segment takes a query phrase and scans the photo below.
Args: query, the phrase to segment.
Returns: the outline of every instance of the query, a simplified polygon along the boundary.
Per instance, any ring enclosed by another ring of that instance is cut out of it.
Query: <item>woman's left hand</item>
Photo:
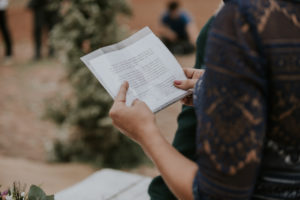
[[[174,86],[180,89],[188,91],[189,90],[194,88],[197,82],[203,75],[205,71],[205,70],[202,69],[186,68],[183,70],[187,78],[187,80],[178,80],[174,81]],[[184,105],[193,106],[193,96],[191,93],[191,95],[184,97],[181,101]]]
[[[113,123],[121,132],[137,142],[137,143],[142,144],[149,138],[148,134],[154,133],[158,129],[155,122],[155,116],[145,103],[136,99],[133,103],[129,108],[126,104],[126,94],[129,87],[128,82],[123,83],[112,107],[109,114],[112,119]]]

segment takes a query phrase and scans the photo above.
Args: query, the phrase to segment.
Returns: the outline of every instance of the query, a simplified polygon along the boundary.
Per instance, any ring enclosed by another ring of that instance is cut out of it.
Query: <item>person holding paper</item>
[[[196,135],[197,119],[195,113],[194,107],[192,106],[183,105],[182,110],[178,117],[178,127],[172,144],[175,148],[179,152],[186,157],[192,160],[196,161],[196,143],[195,145]],[[207,39],[208,33],[214,20],[215,16],[212,16],[207,22],[201,31],[198,37],[196,45],[196,60],[194,68],[199,69],[204,68],[204,59]],[[169,199],[167,200],[177,199],[168,188],[166,184],[161,176],[158,176],[154,178],[149,186],[148,191],[151,200],[162,200]],[[224,4],[222,0],[216,13],[217,14]]]
[[[156,124],[154,115],[144,103],[138,100],[134,101],[132,106],[125,106],[126,95],[129,85],[125,82],[121,87],[110,113],[113,122],[121,131],[140,145],[157,166],[168,186],[178,199],[253,199],[257,200],[278,199],[300,199],[300,149],[300,137],[299,133],[300,125],[300,67],[299,62],[300,42],[300,0],[263,0],[247,1],[233,0],[226,4],[216,18],[208,38],[206,58],[206,72],[196,84],[199,72],[190,70],[185,72],[189,80],[185,81],[176,80],[175,85],[182,89],[189,89],[195,86],[194,103],[197,119],[197,137],[196,141],[197,151],[196,162],[187,159],[177,151],[163,138]]]
[[[196,137],[197,119],[195,113],[194,107],[192,106],[183,105],[182,110],[178,117],[178,127],[172,144],[175,148],[179,152],[186,157],[192,160],[196,161],[196,142],[195,144]],[[196,60],[194,68],[199,69],[204,68],[204,59],[206,48],[207,37],[212,24],[215,18],[215,16],[220,10],[223,6],[225,1],[221,0],[218,8],[214,16],[210,18],[202,29],[198,37],[196,45]],[[169,199],[167,200],[177,199],[168,188],[166,184],[161,176],[156,176],[152,181],[148,189],[148,193],[151,199],[152,200],[162,200]]]
[[[182,110],[178,117],[178,127],[172,144],[181,154],[190,159],[195,160],[196,154],[196,143],[195,145],[197,121],[194,108],[193,106],[182,105]],[[214,20],[215,16],[212,16],[207,22],[201,31],[198,37],[197,41],[196,62],[194,68],[199,69],[204,68],[204,58],[205,52],[208,33]],[[161,176],[158,176],[154,178],[149,187],[148,192],[152,200],[162,200],[166,199],[171,200],[176,198],[171,192],[168,188]]]

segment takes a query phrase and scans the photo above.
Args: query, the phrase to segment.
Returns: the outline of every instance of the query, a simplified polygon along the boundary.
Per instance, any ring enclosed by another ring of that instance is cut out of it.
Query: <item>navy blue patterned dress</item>
[[[206,72],[202,79],[198,81],[195,91],[194,101],[198,123],[197,134],[197,161],[199,169],[194,181],[194,198],[200,200],[226,200],[267,199],[271,200],[284,199],[300,199],[300,3],[296,0],[231,0],[222,10],[216,18],[208,39],[206,58]]]

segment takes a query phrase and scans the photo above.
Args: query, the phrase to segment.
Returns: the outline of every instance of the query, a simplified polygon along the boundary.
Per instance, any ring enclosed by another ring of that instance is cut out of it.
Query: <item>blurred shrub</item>
[[[57,123],[61,125],[62,132],[59,138],[52,147],[53,159],[59,161],[79,161],[92,162],[100,166],[119,167],[128,167],[133,166],[139,163],[145,158],[143,153],[139,146],[130,141],[122,135],[114,128],[108,115],[109,110],[112,103],[112,99],[90,72],[84,65],[79,58],[85,54],[100,47],[114,43],[123,39],[127,36],[127,29],[119,24],[117,18],[130,15],[130,9],[125,0],[74,0],[70,1],[56,0],[52,0],[49,9],[58,9],[61,16],[61,20],[55,27],[51,34],[51,42],[56,49],[56,53],[64,63],[67,68],[68,78],[74,90],[72,97],[60,104],[53,103],[54,107],[48,109],[48,115]]]

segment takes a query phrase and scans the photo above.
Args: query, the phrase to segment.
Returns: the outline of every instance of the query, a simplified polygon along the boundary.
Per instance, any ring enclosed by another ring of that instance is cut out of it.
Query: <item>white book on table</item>
[[[129,89],[127,94],[126,103],[127,105],[131,105],[134,100],[138,99],[145,102],[151,110],[155,113],[174,103],[190,93],[179,89],[173,86],[174,80],[185,80],[187,79],[180,65],[172,54],[157,36],[156,37],[147,26],[130,37],[120,42],[113,45],[101,48],[81,58],[81,59],[112,97],[114,99],[119,91],[121,84],[125,81],[129,81]]]
[[[149,200],[150,198],[147,192],[150,183],[152,179],[148,177],[138,175],[115,170],[108,169],[104,169],[100,171],[93,174],[82,181],[56,194],[55,195],[55,200]]]

